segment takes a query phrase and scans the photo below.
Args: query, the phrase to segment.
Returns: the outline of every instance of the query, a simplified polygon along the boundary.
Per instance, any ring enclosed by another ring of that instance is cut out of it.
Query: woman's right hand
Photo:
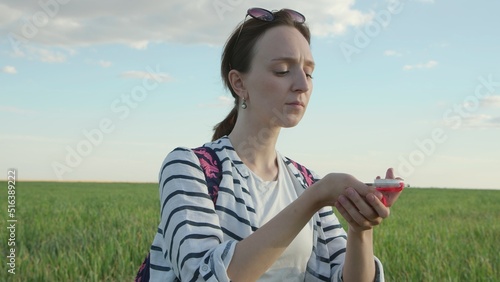
[[[369,186],[360,181],[353,176],[349,174],[343,173],[330,173],[325,176],[320,180],[313,185],[316,190],[318,198],[318,203],[320,206],[320,208],[326,206],[334,206],[338,199],[340,195],[346,195],[346,192],[349,187],[353,188],[359,195],[366,199],[369,194],[372,194],[379,199],[382,199],[382,194],[378,191],[373,186]]]

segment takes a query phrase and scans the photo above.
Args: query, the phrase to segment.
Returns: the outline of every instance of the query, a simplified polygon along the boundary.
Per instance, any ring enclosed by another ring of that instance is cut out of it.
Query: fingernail
[[[352,197],[353,196],[355,195],[355,190],[352,188],[348,188],[347,190],[347,194]]]
[[[346,198],[342,195],[341,194],[338,198],[338,202],[343,203],[347,202],[346,201]]]
[[[369,201],[372,202],[374,202],[376,198],[376,196],[372,194],[368,194],[367,196]]]

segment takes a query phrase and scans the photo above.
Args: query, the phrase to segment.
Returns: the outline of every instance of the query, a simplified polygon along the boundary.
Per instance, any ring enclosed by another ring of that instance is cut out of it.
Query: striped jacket
[[[255,210],[246,180],[250,172],[238,156],[227,137],[205,144],[215,151],[221,163],[223,176],[219,186],[218,197],[215,206],[208,194],[205,178],[198,158],[189,148],[177,148],[168,154],[161,168],[159,179],[160,207],[161,218],[157,233],[151,247],[150,281],[230,281],[226,271],[233,255],[236,243],[257,230]],[[313,216],[314,224],[314,236],[313,249],[307,265],[305,281],[341,281],[346,244],[346,233],[340,224],[331,207],[324,207]],[[290,159],[285,159],[288,171],[298,179],[304,190],[309,185]],[[383,281],[383,269],[379,260],[374,257],[377,272],[376,281]],[[313,173],[315,181],[320,179]]]

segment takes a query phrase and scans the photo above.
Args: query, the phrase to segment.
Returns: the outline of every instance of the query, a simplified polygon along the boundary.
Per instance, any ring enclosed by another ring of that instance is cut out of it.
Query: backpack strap
[[[211,198],[214,204],[216,203],[218,195],[219,187],[222,177],[222,170],[221,163],[217,155],[214,150],[209,147],[202,146],[197,148],[192,149],[193,151],[199,159],[201,167],[204,173],[206,179],[208,191]],[[314,177],[309,169],[287,157],[286,156],[286,160],[293,164],[297,169],[299,171],[308,187],[315,183]]]
[[[296,167],[304,179],[304,180],[308,187],[314,184],[315,182],[315,180],[310,170],[308,169],[304,166],[294,161],[287,157],[285,158]]]
[[[218,195],[219,187],[222,177],[222,170],[221,163],[217,155],[214,150],[209,147],[202,146],[197,148],[192,149],[193,151],[199,159],[201,167],[204,173],[206,179],[208,191],[211,198],[214,204],[216,203]],[[310,170],[304,166],[298,163],[287,157],[284,158],[288,161],[294,165],[300,173],[308,187],[312,185],[316,182]]]
[[[208,192],[215,206],[218,197],[219,185],[221,181],[222,177],[222,170],[221,163],[217,155],[214,150],[209,147],[200,147],[192,149],[192,150],[196,155],[199,159],[201,168],[202,168],[207,184]]]
[[[192,150],[196,155],[199,159],[202,170],[205,176],[206,182],[207,182],[208,192],[215,206],[217,199],[219,189],[219,185],[222,178],[222,168],[219,159],[214,150],[208,147],[200,147],[192,149]],[[134,281],[139,282],[149,281],[150,275],[150,253],[149,251],[146,257],[141,265],[139,270]]]

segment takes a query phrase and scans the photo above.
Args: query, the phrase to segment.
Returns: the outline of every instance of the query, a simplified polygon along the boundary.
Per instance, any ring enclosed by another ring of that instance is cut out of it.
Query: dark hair
[[[277,26],[288,26],[295,27],[306,39],[310,45],[310,32],[308,27],[303,23],[298,23],[293,20],[286,11],[278,11],[274,13],[274,20],[269,22],[251,18],[238,25],[234,30],[225,44],[221,59],[221,75],[226,88],[229,89],[232,95],[235,99],[235,105],[226,118],[215,126],[212,141],[216,140],[225,135],[230,134],[234,127],[238,114],[239,97],[234,91],[231,86],[228,75],[230,70],[234,69],[240,72],[245,73],[250,70],[251,62],[255,54],[254,48],[257,42],[267,30]]]

